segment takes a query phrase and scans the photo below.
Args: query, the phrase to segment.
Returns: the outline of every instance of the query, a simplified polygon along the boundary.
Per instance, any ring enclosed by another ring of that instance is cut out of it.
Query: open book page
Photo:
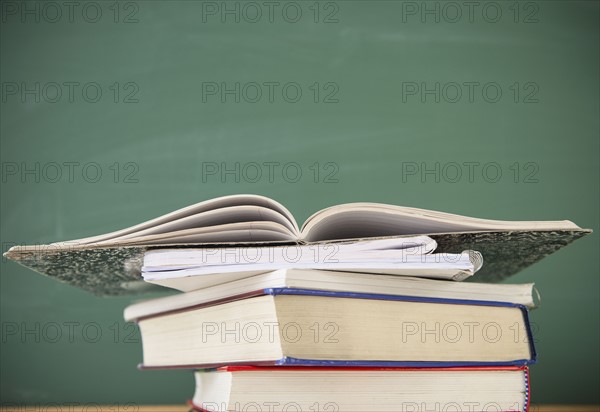
[[[544,230],[581,230],[578,226],[569,221],[506,221],[482,219],[422,209],[373,203],[350,203],[331,207],[320,211],[312,215],[304,224],[302,228],[302,238],[308,242],[388,236],[487,231],[525,230],[537,231]]]
[[[62,242],[57,242],[52,245],[68,247],[89,245],[95,247],[184,243],[204,243],[270,241],[297,241],[299,236],[299,228],[292,214],[281,204],[267,197],[256,195],[232,195],[209,200],[192,205],[131,227],[102,235]]]
[[[228,231],[227,225],[238,223],[238,228],[233,230],[248,230],[250,237],[257,223],[267,222],[271,225],[257,225],[263,230],[272,230],[279,233],[288,233],[287,239],[297,239],[294,235],[295,227],[280,213],[261,206],[233,206],[199,213],[129,234],[112,238],[103,242],[99,242],[95,244],[130,242],[138,244],[147,236],[170,234],[172,236],[174,232],[187,231],[185,235],[201,234],[207,230],[214,233],[223,233]],[[264,239],[257,235],[258,240]]]
[[[297,237],[291,234],[289,229],[277,222],[265,221],[250,221],[195,228],[170,231],[162,233],[137,235],[125,238],[118,238],[103,242],[96,243],[95,245],[102,246],[117,245],[122,246],[145,245],[150,246],[154,245],[185,244],[243,243],[268,242],[297,242]]]

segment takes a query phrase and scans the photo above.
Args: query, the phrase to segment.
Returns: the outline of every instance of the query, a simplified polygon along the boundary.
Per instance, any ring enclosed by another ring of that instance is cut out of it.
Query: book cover
[[[4,256],[39,273],[98,295],[123,295],[165,290],[161,287],[143,282],[141,274],[144,253],[148,250],[161,248],[160,245],[146,246],[92,247],[87,248],[75,247],[65,250],[53,249],[50,244],[31,250],[9,250]],[[585,229],[576,230],[542,231],[496,231],[434,234],[428,235],[438,243],[437,253],[460,253],[464,250],[475,250],[482,253],[485,264],[471,280],[478,282],[496,282],[511,276],[591,232]],[[171,244],[162,246],[170,248],[176,247],[265,246],[284,243],[253,243],[251,244],[197,244],[175,245]]]

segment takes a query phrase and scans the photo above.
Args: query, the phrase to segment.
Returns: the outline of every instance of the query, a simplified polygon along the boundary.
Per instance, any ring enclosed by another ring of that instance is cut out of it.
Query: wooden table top
[[[109,405],[103,406],[98,405],[92,410],[95,412],[188,412],[190,408],[184,405],[161,405],[133,406],[117,405],[113,406]],[[529,412],[600,412],[600,405],[532,405]],[[38,412],[44,410],[39,405],[28,407],[24,406],[14,407],[0,407],[0,411],[5,412]],[[58,406],[54,405],[47,411],[90,412],[91,408],[78,408],[71,405],[62,409]]]

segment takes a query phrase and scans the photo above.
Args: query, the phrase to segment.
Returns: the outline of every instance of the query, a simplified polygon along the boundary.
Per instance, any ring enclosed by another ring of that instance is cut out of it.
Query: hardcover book
[[[138,322],[141,333],[144,353],[143,368],[197,368],[240,364],[247,365],[361,366],[395,367],[402,366],[427,367],[525,365],[534,362],[536,357],[526,307],[506,302],[482,302],[372,294],[299,289],[273,289],[264,289],[264,295],[237,300],[140,318]]]
[[[505,221],[481,219],[422,209],[373,203],[356,203],[333,206],[315,213],[300,228],[291,214],[284,206],[269,198],[255,195],[233,195],[205,201],[119,231],[97,236],[46,245],[14,246],[5,253],[6,257],[38,272],[100,295],[123,294],[147,291],[157,287],[143,282],[141,272],[143,256],[148,250],[169,247],[201,247],[294,244],[350,243],[365,239],[427,235],[437,242],[439,253],[460,253],[466,250],[475,250],[482,253],[486,261],[478,276],[479,281],[498,281],[517,272],[590,232],[569,221]]]
[[[143,318],[205,307],[227,302],[268,294],[275,289],[304,289],[335,293],[344,292],[351,294],[388,295],[403,296],[407,300],[414,299],[421,300],[425,299],[462,301],[475,304],[482,302],[506,302],[534,308],[537,294],[534,294],[534,284],[498,284],[467,282],[452,282],[410,277],[380,275],[375,278],[370,274],[318,270],[284,269],[237,280],[222,284],[213,285],[212,280],[202,276],[196,278],[193,291],[134,303],[124,310],[125,321],[138,321]]]
[[[366,368],[297,368],[281,367],[275,368],[227,367],[216,370],[196,372],[196,388],[192,404],[194,410],[208,412],[259,411],[387,412],[466,411],[486,411],[527,412],[529,408],[529,377],[527,367],[451,368],[434,369]]]

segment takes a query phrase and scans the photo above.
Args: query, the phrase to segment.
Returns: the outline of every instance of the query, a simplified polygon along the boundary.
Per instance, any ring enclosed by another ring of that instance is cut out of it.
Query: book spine
[[[402,301],[409,302],[432,303],[482,306],[505,307],[517,307],[523,309],[528,309],[523,305],[510,302],[473,300],[463,299],[438,298],[430,297],[422,297],[399,295],[393,295],[369,293],[349,292],[333,291],[310,289],[290,288],[267,288],[263,290],[265,294],[269,294],[274,296],[281,295],[300,295],[345,298],[365,299],[376,300]]]
[[[530,375],[529,370],[528,368],[524,368],[525,382],[525,401],[524,412],[528,412],[530,407],[531,392],[530,379]]]
[[[526,330],[530,351],[530,360],[529,364],[533,364],[537,362],[537,354],[534,342],[534,339],[530,321],[529,318],[529,311],[526,307],[522,307],[523,317],[524,323]]]
[[[499,368],[506,367],[524,367],[535,362],[530,359],[521,359],[503,362],[485,362],[437,361],[362,361],[318,360],[293,358],[291,357],[284,357],[275,363],[279,366],[331,367],[381,368],[412,368],[416,369],[447,368],[476,368],[495,367]]]

